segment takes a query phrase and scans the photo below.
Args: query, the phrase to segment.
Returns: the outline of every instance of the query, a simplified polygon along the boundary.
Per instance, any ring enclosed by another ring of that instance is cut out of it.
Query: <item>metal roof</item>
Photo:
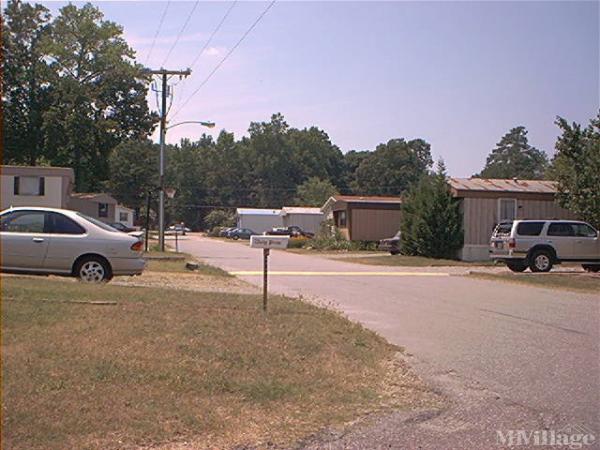
[[[542,193],[555,194],[557,191],[557,182],[546,180],[531,180],[509,179],[494,179],[472,178],[450,178],[448,182],[451,188],[460,191],[502,192]]]
[[[332,197],[335,201],[341,201],[349,203],[402,203],[402,199],[400,197],[384,196],[354,196],[340,195],[336,195]]]
[[[251,208],[237,208],[236,210],[236,214],[241,215],[278,215],[282,212],[281,211],[280,209],[271,209]]]
[[[283,207],[281,211],[282,216],[283,215],[290,214],[304,214],[311,215],[309,214],[321,215],[321,209],[317,207]]]

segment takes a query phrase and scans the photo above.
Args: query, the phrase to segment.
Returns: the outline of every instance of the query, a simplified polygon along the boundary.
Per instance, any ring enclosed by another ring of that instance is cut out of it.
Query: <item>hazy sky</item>
[[[452,176],[469,176],[481,169],[489,152],[509,128],[523,124],[529,131],[530,143],[551,154],[558,131],[553,122],[557,115],[586,124],[599,110],[599,32],[600,10],[598,1],[466,2],[284,2],[277,2],[214,76],[171,121],[212,120],[218,124],[214,131],[190,124],[168,131],[168,142],[176,142],[182,137],[197,139],[204,131],[216,137],[222,127],[240,136],[245,134],[250,122],[268,120],[273,112],[281,112],[292,127],[320,126],[342,150],[372,150],[379,143],[395,138],[423,138],[431,143],[434,158],[443,157]],[[238,2],[224,24],[193,70],[191,78],[175,86],[172,116],[269,3],[263,2]],[[96,3],[109,19],[123,25],[128,42],[136,51],[140,62],[145,63],[166,2],[105,1]],[[180,70],[191,65],[231,2],[200,2],[164,67]],[[160,67],[196,2],[191,1],[171,1],[161,30],[147,64],[150,68]],[[42,2],[55,11],[63,2]],[[152,97],[151,108],[157,109]]]

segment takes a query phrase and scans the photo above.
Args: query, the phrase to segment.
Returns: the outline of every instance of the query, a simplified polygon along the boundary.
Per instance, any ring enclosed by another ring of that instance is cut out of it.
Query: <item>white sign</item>
[[[286,249],[288,245],[289,236],[281,236],[259,235],[252,235],[250,241],[250,245],[252,248],[273,249]]]

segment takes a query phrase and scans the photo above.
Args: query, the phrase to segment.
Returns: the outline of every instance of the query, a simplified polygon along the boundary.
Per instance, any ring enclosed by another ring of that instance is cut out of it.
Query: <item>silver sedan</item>
[[[1,271],[12,272],[72,275],[86,282],[95,282],[108,281],[115,275],[140,275],[145,267],[145,261],[142,257],[143,245],[141,240],[116,230],[104,223],[75,211],[48,208],[30,207],[19,207],[5,210],[0,213]]]

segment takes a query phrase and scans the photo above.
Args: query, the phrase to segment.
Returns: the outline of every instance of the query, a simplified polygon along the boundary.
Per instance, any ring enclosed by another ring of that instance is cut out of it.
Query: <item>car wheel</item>
[[[600,265],[585,264],[581,266],[583,267],[582,268],[588,272],[596,273],[600,271]]]
[[[507,262],[506,263],[507,267],[513,272],[523,272],[527,269],[527,265],[526,262],[522,261],[509,261]]]
[[[400,254],[400,251],[398,250],[392,250],[391,249],[390,254],[394,256]]]
[[[77,263],[74,273],[80,281],[88,283],[98,283],[111,280],[112,276],[108,263],[102,258],[92,256],[83,258]]]
[[[552,256],[550,252],[546,250],[536,250],[532,255],[530,261],[530,268],[532,272],[549,272],[552,268],[553,265]]]
[[[234,240],[239,240],[239,236],[237,235],[235,235],[231,238]]]

